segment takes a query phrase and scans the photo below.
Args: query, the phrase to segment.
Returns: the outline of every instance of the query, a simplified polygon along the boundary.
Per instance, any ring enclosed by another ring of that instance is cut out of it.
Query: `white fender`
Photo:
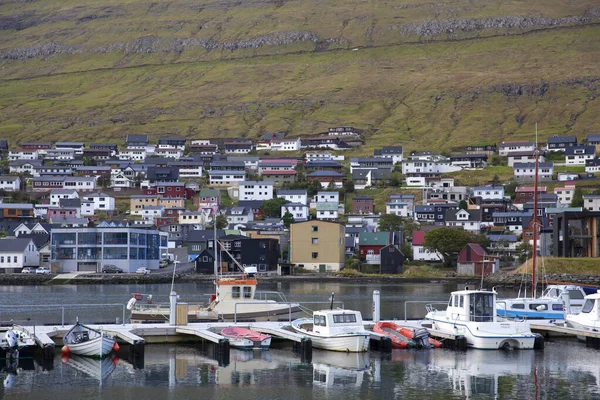
[[[6,332],[5,337],[9,347],[11,348],[15,348],[17,345],[18,339],[16,334],[13,329],[11,329]]]
[[[134,296],[128,302],[126,307],[128,310],[132,310],[134,307],[137,301]]]

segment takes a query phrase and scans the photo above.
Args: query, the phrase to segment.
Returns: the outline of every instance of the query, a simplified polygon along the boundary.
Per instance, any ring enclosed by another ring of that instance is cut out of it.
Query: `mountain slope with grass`
[[[316,134],[336,125],[351,125],[367,130],[367,151],[377,146],[403,143],[408,149],[446,149],[468,143],[532,139],[534,122],[539,122],[540,139],[556,134],[573,134],[582,139],[586,134],[600,132],[599,113],[600,74],[596,65],[600,57],[600,6],[594,1],[526,1],[452,0],[436,2],[410,0],[392,1],[226,0],[159,2],[91,0],[84,3],[72,1],[11,0],[0,3],[0,138],[8,138],[12,145],[31,140],[122,141],[127,133],[147,133],[155,138],[164,134],[198,138],[256,136],[266,132],[287,131],[293,136]]]

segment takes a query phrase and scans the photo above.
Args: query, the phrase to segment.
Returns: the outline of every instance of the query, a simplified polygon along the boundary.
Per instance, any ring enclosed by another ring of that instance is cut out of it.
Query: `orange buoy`
[[[115,342],[113,346],[113,350],[116,352],[120,350],[120,347],[116,341]]]
[[[70,348],[66,345],[64,345],[61,350],[62,354],[68,354],[70,352]]]

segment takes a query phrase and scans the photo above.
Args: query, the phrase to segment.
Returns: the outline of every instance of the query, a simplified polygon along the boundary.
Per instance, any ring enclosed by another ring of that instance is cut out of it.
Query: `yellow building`
[[[158,195],[133,195],[130,199],[130,211],[131,215],[142,215],[143,209],[149,206],[158,206]]]
[[[186,207],[185,206],[185,200],[182,198],[162,198],[162,197],[158,199],[158,206],[165,207],[165,209],[178,208]]]
[[[302,266],[307,270],[317,270],[321,272],[325,272],[338,271],[343,268],[345,257],[345,225],[335,222],[314,220],[297,223],[290,225],[290,259],[291,263],[298,266]]]

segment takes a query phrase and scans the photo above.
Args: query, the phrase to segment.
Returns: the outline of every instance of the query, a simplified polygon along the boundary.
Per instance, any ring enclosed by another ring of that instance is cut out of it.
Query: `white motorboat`
[[[116,340],[111,336],[106,334],[101,330],[94,329],[77,322],[64,336],[63,341],[64,345],[62,349],[63,354],[71,354],[94,357],[103,357],[109,354],[115,348]]]
[[[566,316],[566,323],[568,327],[586,331],[600,332],[600,305],[598,300],[600,300],[600,292],[585,296],[583,305],[579,313],[568,313]],[[585,339],[582,335],[579,339]]]
[[[292,322],[292,328],[297,332],[305,335],[311,339],[313,347],[326,350],[348,352],[363,352],[367,351],[369,347],[370,333],[364,329],[362,318],[360,311],[346,310],[342,309],[314,311],[313,318],[305,318],[297,319]]]
[[[528,324],[524,322],[514,321],[499,321],[496,312],[496,292],[485,290],[466,290],[452,292],[446,310],[441,311],[437,310],[431,305],[427,306],[428,313],[425,318],[431,322],[433,329],[445,333],[457,335],[463,335],[466,339],[468,347],[479,349],[501,349],[505,348],[534,349],[536,335],[532,333]]]
[[[564,316],[563,296],[568,295],[572,311],[577,312],[581,309],[586,294],[582,287],[575,285],[548,285],[540,297],[521,297],[497,300],[497,314],[503,317],[510,318],[533,319],[562,319]]]
[[[33,357],[37,345],[33,335],[26,329],[17,325],[15,325],[8,329],[0,342],[0,358],[14,358]]]

